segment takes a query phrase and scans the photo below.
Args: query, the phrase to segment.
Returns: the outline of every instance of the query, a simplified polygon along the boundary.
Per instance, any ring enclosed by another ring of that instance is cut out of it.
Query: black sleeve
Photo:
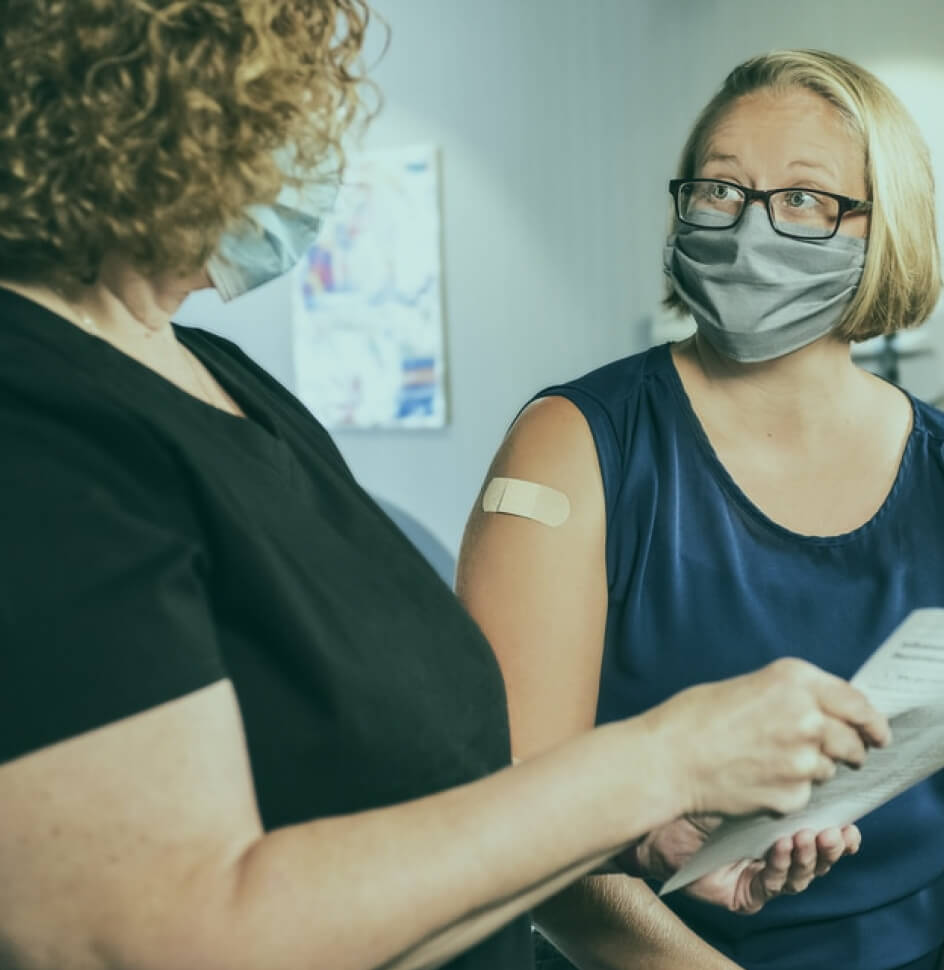
[[[25,410],[0,402],[0,762],[120,719],[196,690],[227,676],[218,650],[206,588],[206,560],[195,516],[171,457],[148,429],[119,414],[65,414]]]

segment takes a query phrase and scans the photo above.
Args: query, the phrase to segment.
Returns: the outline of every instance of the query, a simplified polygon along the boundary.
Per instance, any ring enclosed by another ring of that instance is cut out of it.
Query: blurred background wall
[[[750,55],[778,47],[822,47],[850,57],[877,73],[906,102],[931,145],[939,187],[944,181],[944,4],[941,0],[793,0],[789,4],[759,0],[376,0],[374,7],[391,26],[390,49],[371,73],[384,92],[385,106],[362,143],[371,149],[432,142],[441,150],[444,294],[450,419],[440,431],[348,431],[335,434],[340,448],[365,488],[418,518],[452,553],[457,550],[464,522],[497,445],[517,411],[536,390],[648,346],[662,291],[661,252],[667,225],[667,187],[682,143],[695,116],[733,66]],[[178,318],[227,335],[292,388],[290,282],[282,279],[226,306],[211,292],[191,296]],[[902,381],[927,399],[944,395],[944,322],[937,318],[929,327],[929,344],[937,353],[903,361]],[[375,58],[384,37],[374,29],[367,58]]]

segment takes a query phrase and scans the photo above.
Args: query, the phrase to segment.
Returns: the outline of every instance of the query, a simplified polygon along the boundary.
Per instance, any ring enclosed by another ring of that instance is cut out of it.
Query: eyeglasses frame
[[[837,234],[844,215],[851,212],[871,212],[873,203],[822,190],[800,186],[762,190],[752,189],[728,180],[707,178],[686,178],[669,180],[669,191],[674,201],[676,217],[684,224],[711,231],[722,231],[733,229],[739,222],[750,204],[756,200],[763,201],[771,228],[777,233],[788,238],[813,241],[818,241],[832,238]],[[831,198],[838,202],[839,210],[833,230],[828,236],[819,236],[813,237],[788,233],[776,227],[770,208],[770,200],[772,195],[787,191],[804,191]],[[706,226],[693,223],[681,217],[678,197],[681,186],[691,183],[710,183],[727,185],[741,192],[745,198],[740,212],[734,222],[727,226]]]

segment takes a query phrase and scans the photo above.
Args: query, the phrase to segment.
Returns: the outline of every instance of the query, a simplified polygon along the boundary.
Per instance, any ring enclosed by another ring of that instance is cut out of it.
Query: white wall
[[[392,29],[391,47],[374,72],[387,104],[364,141],[369,148],[433,142],[442,149],[443,231],[450,423],[442,432],[339,432],[337,442],[363,484],[422,520],[451,550],[457,547],[465,517],[500,438],[518,408],[539,388],[643,347],[661,294],[661,248],[665,231],[668,180],[692,119],[731,67],[753,53],[781,46],[823,47],[851,57],[880,74],[909,104],[935,151],[939,182],[944,183],[944,2],[937,0],[794,0],[790,3],[726,0],[375,0]],[[283,280],[225,307],[211,294],[198,294],[185,305],[179,319],[221,331],[236,341],[291,387],[288,284]],[[944,390],[933,364],[906,374],[917,392],[933,397]]]

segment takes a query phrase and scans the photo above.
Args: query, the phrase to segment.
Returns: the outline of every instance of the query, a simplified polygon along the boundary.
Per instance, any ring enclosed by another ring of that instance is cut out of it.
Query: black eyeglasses
[[[804,240],[825,239],[835,236],[844,214],[871,211],[872,203],[832,193],[800,187],[768,190],[754,190],[729,181],[699,178],[695,179],[674,179],[669,182],[669,190],[675,201],[676,213],[680,222],[699,228],[715,230],[733,228],[741,218],[748,204],[758,199],[764,203],[772,228],[781,235]]]

